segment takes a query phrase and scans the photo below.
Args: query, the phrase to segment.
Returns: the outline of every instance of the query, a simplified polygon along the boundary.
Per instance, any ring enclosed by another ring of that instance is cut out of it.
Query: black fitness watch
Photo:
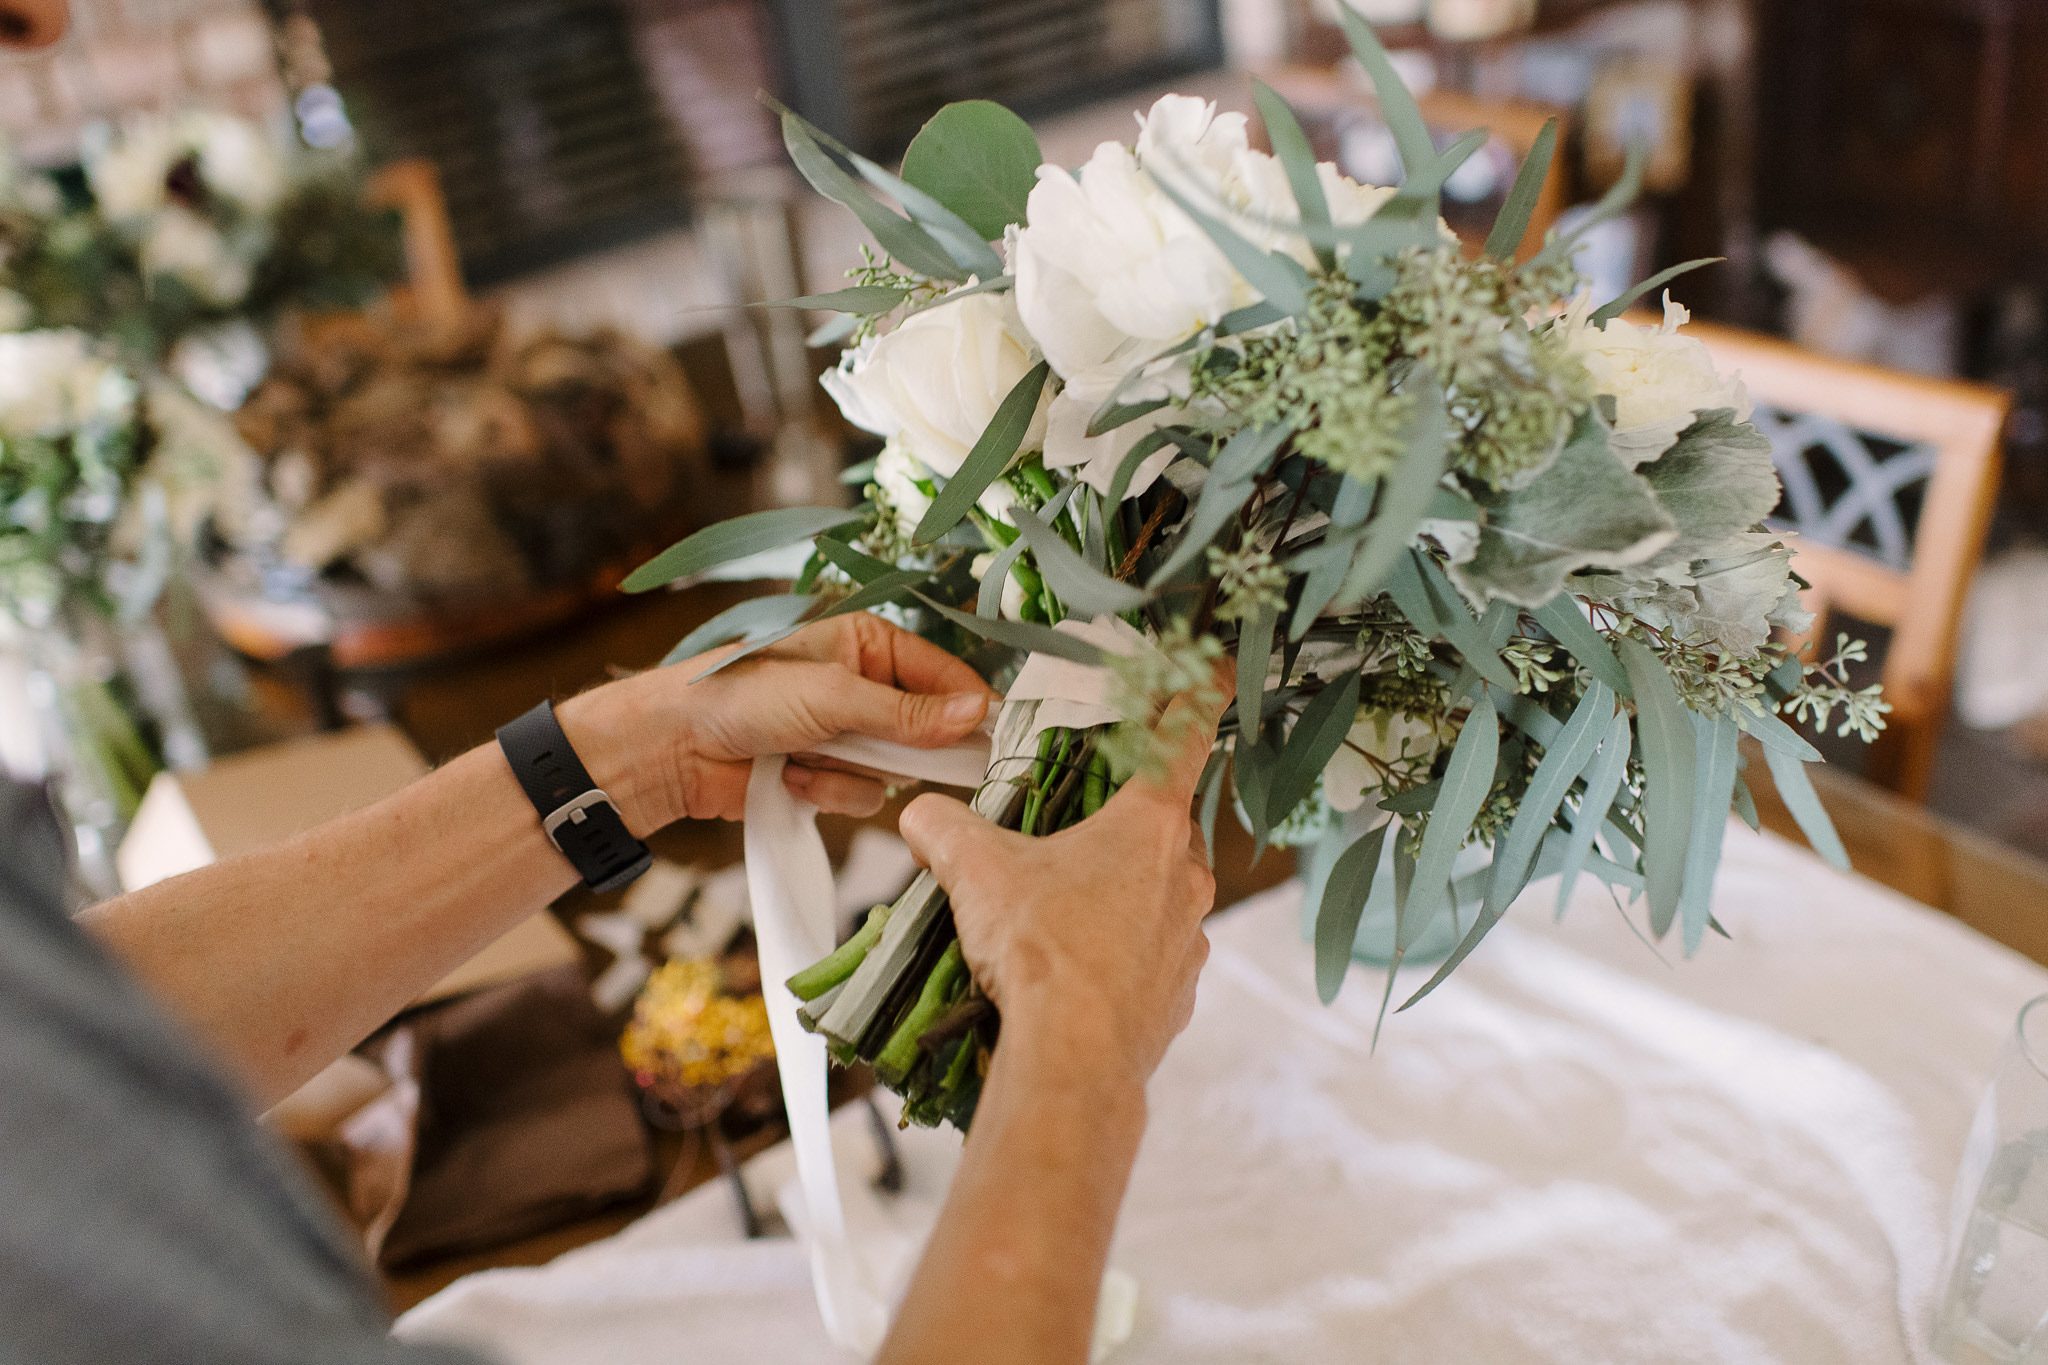
[[[545,701],[496,731],[498,743],[517,779],[541,818],[543,830],[593,891],[603,893],[621,889],[642,875],[653,863],[648,847],[629,833],[612,799],[592,781],[555,717],[552,704]]]

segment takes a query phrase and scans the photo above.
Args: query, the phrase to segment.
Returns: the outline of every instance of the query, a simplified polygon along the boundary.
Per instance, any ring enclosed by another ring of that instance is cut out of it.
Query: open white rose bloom
[[[853,423],[886,438],[858,507],[769,510],[696,534],[641,569],[629,589],[658,587],[740,554],[808,538],[816,550],[791,596],[746,601],[689,636],[674,658],[739,639],[757,647],[828,613],[888,609],[1010,690],[979,808],[1027,834],[1049,835],[1090,815],[1163,743],[1154,728],[1176,691],[1217,691],[1215,662],[1234,656],[1235,677],[1198,807],[1205,826],[1232,806],[1259,842],[1326,842],[1314,951],[1325,998],[1342,986],[1365,903],[1384,862],[1396,876],[1395,967],[1444,919],[1452,948],[1417,998],[1457,966],[1533,879],[1597,876],[1638,906],[1651,935],[1702,944],[1723,829],[1732,811],[1755,823],[1735,744],[1744,731],[1759,740],[1778,787],[1823,852],[1841,853],[1802,769],[1820,756],[1783,716],[1840,714],[1866,740],[1884,725],[1877,689],[1851,690],[1840,658],[1807,665],[1773,631],[1803,628],[1791,551],[1767,525],[1781,490],[1738,376],[1718,374],[1675,303],[1656,327],[1622,315],[1650,285],[1603,304],[1581,294],[1568,240],[1522,242],[1554,145],[1554,128],[1523,167],[1487,242],[1460,243],[1440,221],[1437,190],[1481,139],[1439,153],[1369,28],[1346,10],[1348,28],[1409,170],[1404,187],[1361,186],[1320,162],[1284,101],[1256,87],[1270,155],[1253,147],[1245,117],[1172,94],[1138,114],[1133,144],[1105,143],[1076,170],[1044,164],[1023,121],[985,100],[948,106],[928,123],[895,175],[785,113],[784,140],[810,183],[860,216],[877,245],[843,290],[790,302],[843,315],[825,330],[849,345],[825,385]],[[919,1122],[969,1122],[997,1020],[961,960],[939,888],[926,877],[790,987],[841,1059],[869,1059]],[[1634,194],[1634,167],[1586,225],[1621,211]]]

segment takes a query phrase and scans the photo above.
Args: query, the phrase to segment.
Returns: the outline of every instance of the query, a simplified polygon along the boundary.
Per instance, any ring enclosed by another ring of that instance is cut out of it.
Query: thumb
[[[1172,698],[1154,733],[1172,749],[1165,772],[1154,779],[1139,775],[1124,790],[1152,793],[1177,810],[1185,810],[1191,805],[1213,747],[1217,724],[1230,699],[1228,664],[1219,662],[1212,686],[1185,691]]]
[[[852,732],[917,748],[940,748],[962,739],[979,724],[988,711],[989,695],[984,692],[918,694],[855,675],[843,675],[819,708],[820,719],[838,733]]]
[[[944,888],[954,889],[956,879],[976,857],[977,851],[985,854],[991,842],[999,839],[1003,832],[964,803],[939,793],[924,793],[909,804],[899,818],[899,832],[920,864],[930,869]]]

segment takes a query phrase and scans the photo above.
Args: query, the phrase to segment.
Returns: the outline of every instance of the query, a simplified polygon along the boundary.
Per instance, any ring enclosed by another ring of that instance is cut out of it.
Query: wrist
[[[556,706],[556,717],[596,786],[604,791],[618,809],[629,831],[641,838],[679,819],[684,812],[677,808],[671,765],[666,761],[664,746],[654,737],[662,733],[627,679],[583,693]]]
[[[1144,1087],[1150,1071],[1140,1060],[1130,1038],[1106,1003],[1093,991],[1059,989],[1050,980],[1003,1002],[1000,1052],[1014,1049],[1024,1069],[1058,1078],[1049,1082],[1067,1090],[1084,1089],[1091,1104],[1133,1109],[1142,1127]]]

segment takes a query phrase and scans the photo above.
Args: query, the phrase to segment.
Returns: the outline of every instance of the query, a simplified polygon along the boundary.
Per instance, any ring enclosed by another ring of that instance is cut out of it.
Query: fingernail
[[[984,698],[972,693],[962,693],[956,695],[946,702],[940,713],[945,721],[952,724],[964,724],[979,719],[985,706]]]

